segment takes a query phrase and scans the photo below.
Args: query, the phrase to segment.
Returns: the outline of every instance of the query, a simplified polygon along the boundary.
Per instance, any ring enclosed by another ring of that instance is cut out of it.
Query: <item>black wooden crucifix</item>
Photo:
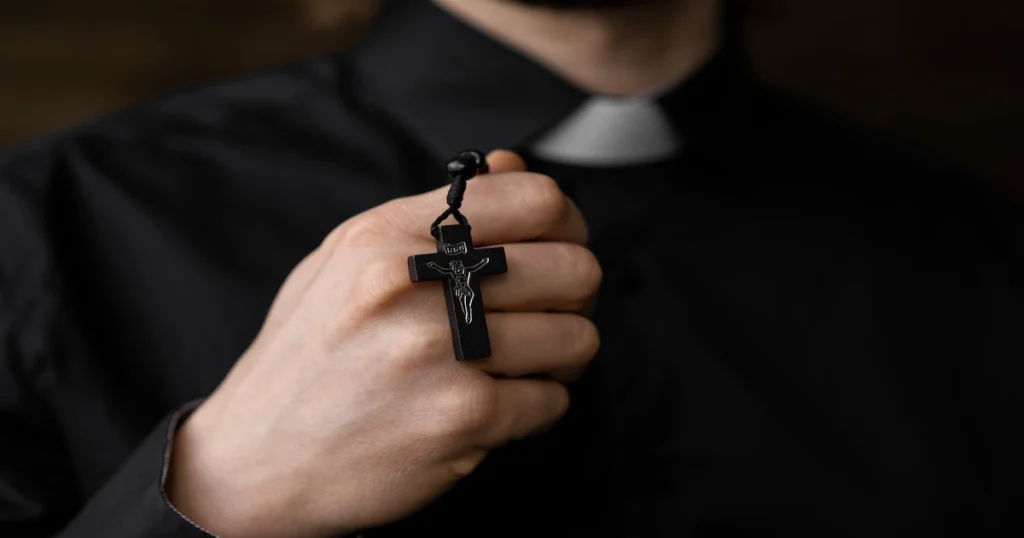
[[[504,273],[508,270],[503,247],[474,250],[468,220],[459,212],[469,180],[479,174],[487,174],[489,169],[485,156],[477,150],[466,150],[446,164],[447,173],[452,182],[447,197],[448,208],[437,217],[430,227],[430,233],[436,239],[437,253],[408,256],[408,267],[411,280],[415,282],[443,280],[455,357],[459,361],[491,357],[491,351],[480,288],[479,276]],[[452,216],[459,224],[441,226],[442,221]]]
[[[480,288],[479,276],[498,274],[507,272],[506,256],[503,248],[474,249],[468,224],[438,226],[436,238],[438,253],[408,256],[408,265],[410,276],[413,282],[440,280],[444,282],[444,290],[456,359],[460,361],[490,357],[491,352]]]

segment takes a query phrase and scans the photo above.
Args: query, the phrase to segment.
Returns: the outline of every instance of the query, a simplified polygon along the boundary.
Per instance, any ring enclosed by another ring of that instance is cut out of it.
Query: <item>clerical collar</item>
[[[546,160],[564,164],[603,167],[626,166],[665,160],[679,153],[682,147],[681,139],[655,98],[646,96],[629,98],[594,96],[585,101],[580,107],[552,128],[540,134],[529,146],[529,153]]]
[[[503,148],[526,150],[545,137],[568,137],[574,133],[559,133],[557,127],[593,97],[527,57],[483,33],[426,0],[388,0],[368,33],[350,54],[359,99],[412,134],[441,163],[467,148]],[[688,79],[655,100],[679,140],[685,141],[686,150],[698,150],[729,164],[743,159],[752,143],[748,126],[750,113],[750,79],[735,53],[722,51]]]

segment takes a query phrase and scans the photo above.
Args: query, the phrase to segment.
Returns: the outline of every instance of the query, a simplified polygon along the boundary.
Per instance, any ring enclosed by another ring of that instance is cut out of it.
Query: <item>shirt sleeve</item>
[[[81,538],[101,536],[115,536],[127,538],[208,538],[212,536],[177,512],[167,499],[164,490],[173,438],[179,424],[200,403],[196,400],[164,418],[111,479],[89,500],[82,510],[63,531],[57,534],[58,538]]]
[[[0,537],[7,538],[207,538],[211,536],[181,517],[165,499],[162,488],[170,442],[179,420],[195,403],[164,417],[123,464],[91,498],[81,491],[73,457],[46,392],[61,376],[53,348],[62,344],[57,320],[62,303],[53,270],[54,258],[46,221],[47,193],[53,191],[47,180],[53,161],[37,148],[29,148],[14,156],[0,155]]]
[[[35,435],[6,414],[0,421],[0,438],[17,441],[0,443],[0,536],[7,538],[84,538],[108,537],[129,538],[208,538],[212,536],[177,512],[166,499],[164,485],[173,437],[179,423],[198,403],[192,402],[162,420],[102,488],[82,505],[76,502],[70,470],[65,467],[61,449],[38,430]]]
[[[101,536],[132,538],[207,538],[212,536],[177,512],[166,498],[164,487],[174,434],[182,420],[199,404],[196,400],[164,418],[104,486],[88,501],[77,515],[55,538],[89,538]]]

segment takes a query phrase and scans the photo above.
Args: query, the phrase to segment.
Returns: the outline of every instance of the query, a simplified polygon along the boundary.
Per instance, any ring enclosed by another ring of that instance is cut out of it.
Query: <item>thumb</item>
[[[525,161],[517,153],[507,150],[499,149],[490,152],[486,157],[490,173],[519,172],[524,172],[528,170]]]

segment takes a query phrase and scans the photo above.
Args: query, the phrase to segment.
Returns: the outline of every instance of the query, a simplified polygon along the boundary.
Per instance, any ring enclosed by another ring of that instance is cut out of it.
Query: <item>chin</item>
[[[518,4],[557,9],[590,9],[613,8],[625,8],[666,2],[671,0],[506,0]]]

